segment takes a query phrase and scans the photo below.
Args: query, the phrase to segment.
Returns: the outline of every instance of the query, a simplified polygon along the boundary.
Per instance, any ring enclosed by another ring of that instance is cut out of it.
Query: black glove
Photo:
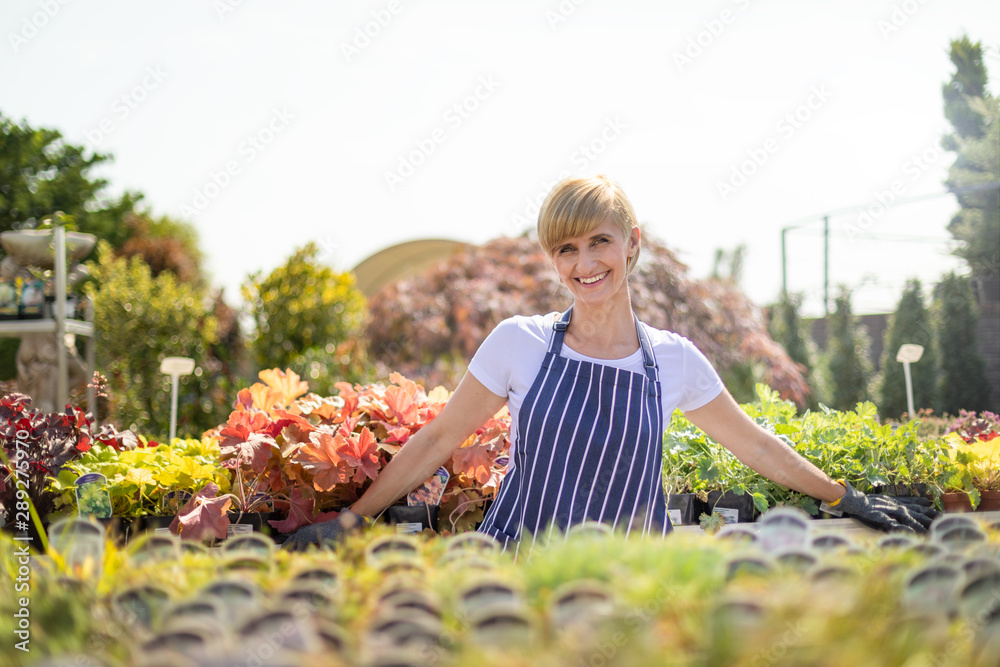
[[[304,551],[311,545],[326,546],[333,546],[341,541],[349,533],[360,529],[364,526],[369,525],[370,520],[354,513],[348,509],[342,509],[336,519],[303,526],[290,535],[281,547],[293,551]]]
[[[938,513],[932,506],[928,499],[920,497],[898,497],[879,495],[867,495],[856,490],[846,481],[840,481],[846,488],[846,493],[834,507],[842,512],[855,518],[868,527],[882,531],[903,530],[910,532],[925,533]]]

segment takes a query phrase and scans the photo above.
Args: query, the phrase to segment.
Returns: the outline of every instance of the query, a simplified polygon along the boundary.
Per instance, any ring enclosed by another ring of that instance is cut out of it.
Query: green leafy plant
[[[963,482],[971,483],[977,493],[969,491],[973,507],[978,506],[983,491],[1000,491],[1000,428],[996,415],[987,412],[988,417],[975,417],[975,413],[968,413],[958,420],[959,426],[949,433],[945,440],[953,447],[953,454],[960,468]],[[957,484],[953,485],[966,488],[968,484]]]
[[[62,504],[72,511],[76,509],[74,492],[76,479],[88,473],[101,473],[107,480],[106,488],[111,499],[113,515],[124,519],[150,515],[175,515],[189,496],[199,491],[208,483],[213,483],[225,493],[230,489],[230,471],[221,463],[218,443],[211,439],[176,439],[171,445],[161,444],[141,438],[135,449],[122,450],[104,446],[95,447],[73,462],[50,482],[52,489],[62,495]]]
[[[712,514],[702,513],[699,518],[699,525],[704,531],[710,535],[715,535],[725,524],[725,519],[723,515],[717,512],[713,512]]]
[[[798,415],[794,404],[781,400],[777,393],[763,385],[757,385],[758,401],[740,406],[748,415],[834,479],[845,479],[860,490],[912,493],[915,487],[923,485],[923,493],[938,496],[947,490],[975,490],[970,476],[963,476],[961,464],[951,456],[948,444],[942,439],[922,439],[918,434],[918,421],[899,424],[880,423],[873,403],[859,403],[853,411],[837,411],[824,407]],[[737,460],[733,454],[695,427],[678,411],[673,415],[670,426],[664,437],[664,484],[674,492],[694,492],[704,500],[708,492],[716,490],[751,494],[757,509],[762,511],[777,505],[796,505],[813,515],[819,513],[816,500],[767,480]]]

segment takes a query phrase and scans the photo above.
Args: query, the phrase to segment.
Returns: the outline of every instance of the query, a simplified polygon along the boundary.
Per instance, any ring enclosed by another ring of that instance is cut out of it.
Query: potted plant
[[[69,465],[51,481],[52,488],[63,494],[63,504],[70,510],[76,510],[74,491],[77,480],[83,476],[96,473],[104,476],[106,480],[105,488],[111,500],[112,515],[124,524],[130,523],[133,532],[168,527],[177,513],[193,493],[201,489],[207,482],[212,481],[225,491],[229,490],[229,471],[220,462],[218,444],[212,439],[175,439],[172,444],[162,444],[139,436],[134,447],[129,449],[100,446],[94,447]]]
[[[676,494],[669,493],[668,509],[676,508],[681,510],[682,523],[691,524],[697,523],[701,514],[718,512],[731,521],[752,522],[757,512],[766,510],[769,505],[767,493],[768,481],[738,460],[734,455],[693,425],[678,411],[672,417],[670,426],[664,438],[664,476],[669,485],[669,490],[679,489],[687,493],[672,501]]]
[[[945,442],[939,438],[921,439],[919,420],[901,424],[881,424],[873,403],[860,403],[853,411],[837,411],[824,407],[798,415],[795,406],[764,385],[757,385],[757,401],[740,406],[748,415],[834,479],[845,479],[858,489],[868,492],[939,497],[949,487],[973,491],[971,477],[963,477]],[[734,456],[696,428],[679,411],[673,417],[664,441],[664,476],[668,486],[694,492],[707,502],[710,509],[742,509],[742,517],[778,505],[799,506],[813,516],[822,517],[817,500],[765,479],[736,460]]]
[[[38,528],[36,521],[26,519],[26,513],[32,513],[44,525],[50,516],[59,506],[64,492],[49,485],[49,480],[62,472],[65,466],[98,444],[113,448],[129,447],[134,440],[134,435],[128,431],[120,433],[109,423],[96,432],[89,416],[76,407],[67,406],[64,412],[44,413],[31,407],[31,398],[22,394],[9,394],[0,399],[0,439],[3,443],[3,456],[0,462],[0,507],[5,529],[30,532]],[[43,545],[33,540],[33,545],[39,547]]]
[[[334,517],[336,512],[357,500],[391,458],[418,431],[439,413],[450,394],[441,387],[429,392],[396,372],[391,375],[389,384],[352,385],[341,381],[336,398],[308,394],[308,385],[293,372],[273,369],[259,372],[261,382],[239,392],[228,422],[207,435],[219,442],[220,457],[231,472],[232,487],[227,497],[245,507],[252,498],[267,498],[284,517],[268,523],[280,533],[290,533],[304,525]],[[494,495],[506,468],[497,464],[509,447],[509,419],[505,410],[487,422],[460,447],[445,465],[448,477],[440,510],[454,528],[464,516],[467,525],[475,514],[475,504]],[[198,517],[180,518],[178,524],[181,534],[202,534],[201,524],[209,521],[219,533],[225,524],[220,513],[229,507],[221,500],[201,509],[211,497],[211,490],[188,509],[198,508]]]
[[[952,453],[959,471],[956,475],[973,488],[968,491],[945,494],[942,499],[948,511],[1000,511],[1000,432],[1000,418],[986,411],[980,416],[964,410],[945,439],[952,448]]]

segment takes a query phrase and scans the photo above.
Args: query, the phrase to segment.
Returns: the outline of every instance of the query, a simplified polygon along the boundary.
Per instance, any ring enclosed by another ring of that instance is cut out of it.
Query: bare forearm
[[[425,428],[412,437],[399,451],[379,474],[372,484],[350,509],[355,513],[363,516],[374,517],[386,507],[424,482],[450,457],[454,447],[442,447],[435,437],[432,430]]]
[[[777,483],[827,502],[832,502],[843,496],[845,489],[775,436],[751,420],[736,403],[727,390],[704,406],[686,413],[689,419],[711,437],[731,451],[740,461],[767,478]]]
[[[737,454],[742,462],[765,477],[784,486],[827,502],[835,501],[844,494],[845,488],[831,479],[817,467],[772,434],[760,428],[754,443],[745,453]]]

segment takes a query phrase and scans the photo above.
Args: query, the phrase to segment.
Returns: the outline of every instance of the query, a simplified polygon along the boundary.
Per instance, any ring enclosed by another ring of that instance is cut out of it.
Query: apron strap
[[[659,381],[658,376],[658,369],[649,339],[648,334],[636,315],[633,312],[638,337],[643,356],[645,374],[650,382],[649,393],[654,396]],[[553,324],[554,334],[550,342],[548,352],[557,356],[561,354],[561,350],[566,332],[570,322],[573,307],[571,306],[556,319]]]
[[[647,334],[645,328],[635,315],[636,326],[644,361],[644,371],[649,381],[649,385],[647,391],[650,395],[656,395],[656,389],[659,383],[658,374],[658,367],[653,354],[652,347]]]
[[[548,352],[557,356],[561,355],[561,348],[563,344],[564,337],[569,324],[572,310],[572,305],[558,317],[557,317],[553,324],[554,334],[550,342]]]

